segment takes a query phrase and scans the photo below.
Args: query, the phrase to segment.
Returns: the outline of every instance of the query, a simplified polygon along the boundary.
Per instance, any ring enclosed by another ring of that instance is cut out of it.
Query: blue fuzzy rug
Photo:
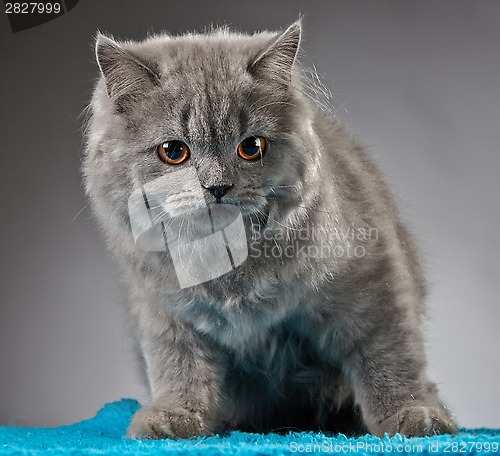
[[[180,441],[167,440],[161,441],[134,441],[123,437],[131,416],[140,406],[135,400],[125,399],[105,405],[94,418],[71,425],[54,428],[22,428],[0,427],[0,455],[26,455],[31,454],[40,456],[69,454],[81,456],[86,455],[171,455],[179,453],[193,455],[216,455],[227,454],[247,456],[254,455],[272,455],[320,453],[343,454],[351,453],[360,454],[424,454],[428,455],[455,454],[500,454],[500,430],[479,429],[473,430],[462,429],[456,436],[440,436],[408,439],[400,436],[382,439],[368,435],[355,438],[348,438],[342,435],[332,437],[319,433],[290,433],[286,435],[266,434],[251,434],[236,431],[226,435]]]

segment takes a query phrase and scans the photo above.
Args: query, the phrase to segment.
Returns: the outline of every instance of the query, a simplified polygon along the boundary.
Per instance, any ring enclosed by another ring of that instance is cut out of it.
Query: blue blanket
[[[168,455],[181,453],[211,455],[229,454],[246,456],[255,455],[272,455],[322,453],[341,454],[353,453],[358,454],[424,454],[429,455],[454,454],[500,454],[500,430],[478,429],[462,429],[457,435],[407,439],[402,436],[379,438],[367,435],[355,438],[349,438],[343,435],[327,436],[321,433],[305,432],[282,435],[270,434],[252,434],[235,431],[228,434],[190,440],[134,441],[123,437],[131,416],[140,406],[135,400],[125,399],[104,406],[94,418],[71,425],[54,428],[22,428],[0,427],[0,455],[24,455],[31,454],[40,456],[69,454],[82,456],[87,455]]]

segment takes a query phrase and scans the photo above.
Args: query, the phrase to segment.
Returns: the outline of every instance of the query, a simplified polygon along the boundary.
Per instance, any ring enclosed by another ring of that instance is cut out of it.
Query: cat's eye
[[[181,141],[174,140],[172,141],[167,141],[159,145],[157,149],[158,156],[165,162],[169,164],[175,165],[179,164],[183,162],[189,158],[190,153],[189,149],[187,145]]]
[[[246,160],[254,160],[261,157],[266,148],[266,141],[263,137],[257,136],[251,136],[244,139],[239,145],[237,149],[237,152],[240,157]]]

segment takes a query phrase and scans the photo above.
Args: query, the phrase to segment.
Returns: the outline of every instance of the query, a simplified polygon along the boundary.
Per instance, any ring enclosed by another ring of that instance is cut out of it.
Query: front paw
[[[401,409],[393,415],[388,418],[374,424],[370,428],[370,432],[381,437],[386,433],[392,435],[397,433],[405,435],[408,437],[414,437],[439,434],[451,434],[456,432],[457,426],[444,408],[423,406],[410,406]]]
[[[203,420],[201,414],[177,408],[171,409],[166,409],[160,406],[150,405],[142,408],[134,414],[130,425],[127,431],[127,437],[138,439],[163,439],[167,438],[176,439],[181,439],[194,438],[200,436],[211,435],[210,429],[208,429]]]

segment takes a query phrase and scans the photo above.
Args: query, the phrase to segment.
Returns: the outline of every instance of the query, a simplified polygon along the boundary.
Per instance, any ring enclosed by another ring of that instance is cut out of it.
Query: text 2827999
[[[5,14],[50,14],[54,13],[57,14],[61,12],[61,4],[57,2],[52,3],[38,2],[33,2],[13,3],[7,2],[9,3],[5,3]]]

